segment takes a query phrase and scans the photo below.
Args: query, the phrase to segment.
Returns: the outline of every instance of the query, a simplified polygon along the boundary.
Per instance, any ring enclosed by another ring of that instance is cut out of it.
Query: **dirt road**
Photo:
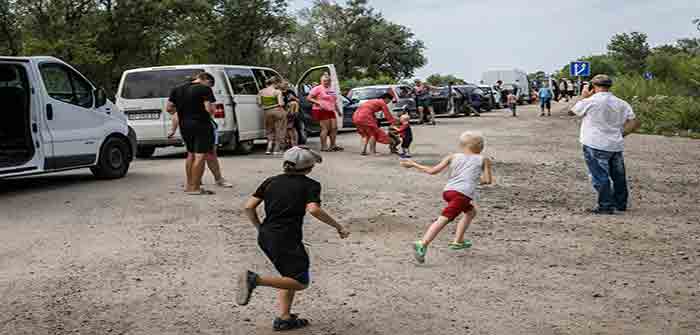
[[[360,157],[356,134],[341,135],[346,152],[329,154],[312,175],[323,183],[325,207],[354,232],[349,240],[340,241],[330,227],[309,220],[305,231],[312,258],[312,288],[300,294],[296,311],[313,320],[313,327],[298,334],[696,334],[700,333],[700,140],[633,135],[628,138],[626,156],[632,195],[631,211],[623,215],[593,218],[582,211],[595,203],[577,140],[577,122],[559,112],[553,118],[538,118],[533,107],[526,107],[516,120],[503,111],[483,114],[481,118],[441,119],[438,127],[414,127],[416,160],[432,163],[456,148],[456,139],[463,130],[478,129],[486,135],[486,153],[494,158],[497,185],[483,189],[479,215],[468,234],[475,246],[465,253],[447,250],[453,227],[443,232],[429,252],[427,264],[419,267],[412,260],[410,244],[439,213],[445,176],[428,176],[399,168],[395,157]],[[257,290],[249,307],[234,305],[235,274],[247,267],[266,274],[273,270],[256,245],[254,228],[241,215],[242,202],[264,178],[281,170],[280,158],[268,158],[260,150],[251,156],[224,156],[224,172],[237,186],[209,198],[182,195],[183,164],[180,153],[135,162],[126,180],[95,181],[87,170],[0,182],[0,334],[269,334],[276,308],[273,290]]]

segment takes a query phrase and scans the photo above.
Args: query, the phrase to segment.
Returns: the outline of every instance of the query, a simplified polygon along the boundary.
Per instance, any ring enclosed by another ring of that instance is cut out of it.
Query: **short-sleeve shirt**
[[[544,87],[540,89],[538,94],[540,99],[544,100],[547,99],[551,99],[553,95],[553,94],[550,88]]]
[[[307,204],[312,203],[321,203],[321,184],[305,175],[283,174],[269,178],[262,183],[253,195],[255,198],[262,199],[264,202],[266,216],[260,229],[266,233],[270,234],[284,234],[288,238],[290,242],[298,243],[303,239],[302,226]]]
[[[309,93],[309,97],[316,98],[321,103],[321,107],[315,104],[312,108],[313,110],[336,111],[337,93],[331,88],[327,88],[322,85],[318,85],[313,88]]]
[[[212,103],[216,101],[212,89],[206,85],[190,83],[179,86],[172,90],[169,99],[176,107],[179,120],[182,125],[192,123],[211,123],[211,116],[205,108],[204,103],[208,101]]]
[[[611,92],[601,92],[579,102],[573,107],[572,111],[577,115],[582,118],[582,122],[580,132],[580,141],[582,144],[595,149],[612,152],[622,152],[624,149],[624,142],[623,135],[625,122],[636,117],[630,104],[616,97]]]

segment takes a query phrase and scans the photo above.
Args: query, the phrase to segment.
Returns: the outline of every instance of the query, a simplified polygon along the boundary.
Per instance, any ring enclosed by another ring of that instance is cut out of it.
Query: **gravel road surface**
[[[339,137],[347,151],[328,154],[311,176],[322,182],[324,207],[352,230],[350,239],[340,241],[332,229],[308,218],[305,230],[312,261],[312,287],[299,295],[295,311],[313,320],[312,327],[297,334],[505,334],[700,334],[700,140],[633,135],[627,140],[626,160],[631,189],[631,210],[623,215],[598,217],[585,214],[583,209],[594,206],[594,196],[583,162],[576,121],[559,111],[550,118],[539,118],[534,106],[522,107],[519,118],[511,118],[506,110],[482,114],[481,118],[440,119],[438,127],[414,126],[416,161],[433,164],[457,148],[456,139],[463,130],[480,130],[486,137],[486,154],[494,158],[497,184],[483,189],[477,219],[466,237],[474,240],[474,248],[456,253],[447,248],[454,227],[447,228],[430,249],[426,265],[415,265],[410,244],[440,212],[443,204],[440,195],[446,176],[427,176],[400,167],[395,156],[361,157],[358,137],[350,132]],[[255,230],[242,216],[241,205],[265,177],[281,172],[281,160],[265,156],[260,148],[252,155],[222,157],[225,174],[236,186],[232,189],[217,189],[215,197],[187,196],[182,193],[184,167],[182,151],[160,151],[154,159],[136,161],[125,180],[98,181],[87,171],[0,181],[0,334],[270,334],[276,310],[274,290],[258,289],[249,307],[235,305],[235,275],[246,267],[267,274],[274,270],[257,247]]]

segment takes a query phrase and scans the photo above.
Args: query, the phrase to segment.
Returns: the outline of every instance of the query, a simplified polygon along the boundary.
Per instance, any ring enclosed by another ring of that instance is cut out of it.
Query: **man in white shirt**
[[[624,146],[624,137],[638,129],[642,125],[636,118],[631,106],[626,102],[614,96],[609,90],[613,83],[607,75],[596,75],[591,82],[593,87],[585,86],[582,93],[583,100],[579,101],[571,111],[582,119],[580,135],[580,141],[583,145],[584,157],[589,170],[593,186],[598,193],[598,206],[590,211],[595,214],[614,214],[615,210],[620,211],[626,211],[628,204],[628,192],[623,154]]]

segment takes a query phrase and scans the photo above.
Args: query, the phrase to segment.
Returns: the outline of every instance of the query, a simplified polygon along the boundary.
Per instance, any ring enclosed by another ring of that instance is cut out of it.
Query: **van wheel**
[[[149,146],[138,146],[137,148],[136,157],[144,159],[152,157],[156,149],[155,147]]]
[[[253,152],[254,148],[254,141],[252,140],[247,140],[245,141],[239,141],[237,146],[236,147],[236,153],[241,154],[249,154]]]
[[[129,156],[129,145],[124,140],[113,137],[107,140],[103,145],[100,154],[98,165],[91,168],[92,173],[99,179],[115,179],[124,177],[128,171],[130,163]]]

